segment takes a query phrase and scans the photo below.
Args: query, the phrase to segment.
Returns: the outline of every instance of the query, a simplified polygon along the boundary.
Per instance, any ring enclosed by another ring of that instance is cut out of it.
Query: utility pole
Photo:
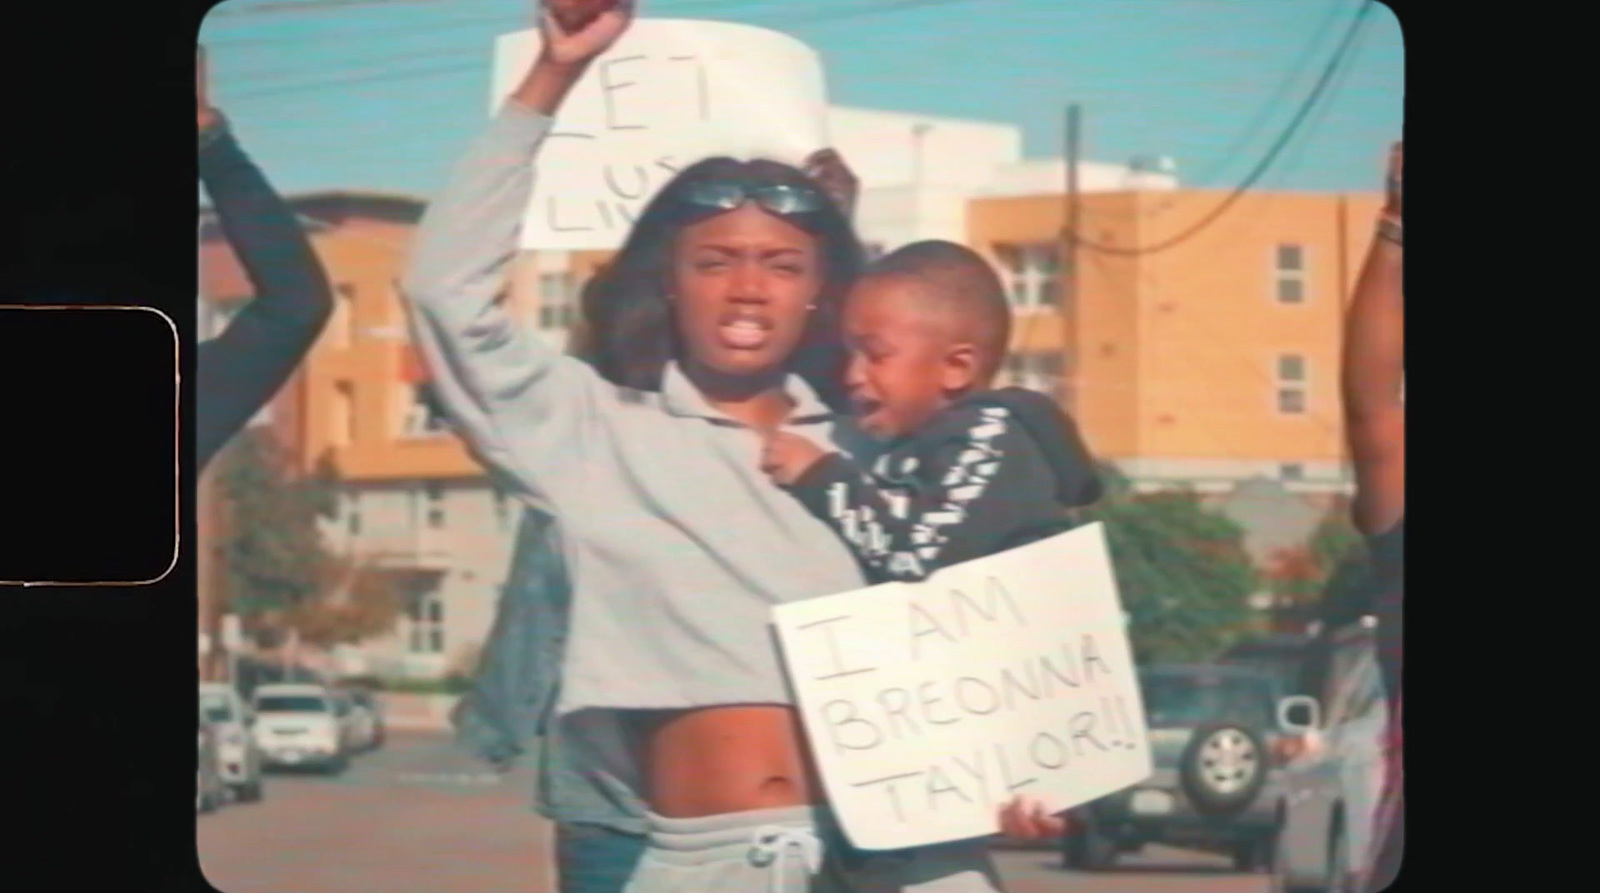
[[[924,141],[928,132],[932,129],[932,125],[925,122],[918,122],[912,125],[913,160],[912,187],[919,189],[923,185],[924,173]]]
[[[1064,140],[1065,176],[1066,180],[1064,218],[1062,234],[1065,255],[1061,267],[1061,291],[1064,334],[1076,335],[1079,326],[1073,324],[1079,316],[1079,237],[1081,213],[1081,200],[1078,177],[1080,142],[1080,105],[1073,103],[1066,107]],[[1062,369],[1064,380],[1061,384],[1069,412],[1076,412],[1077,338],[1064,339]]]

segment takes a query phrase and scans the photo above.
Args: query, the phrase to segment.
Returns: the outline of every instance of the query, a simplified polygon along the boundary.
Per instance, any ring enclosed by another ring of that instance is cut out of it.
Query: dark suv
[[[1304,730],[1283,726],[1281,718],[1294,699],[1284,699],[1281,675],[1268,669],[1242,666],[1168,665],[1139,671],[1155,773],[1145,782],[1072,810],[1071,829],[1063,841],[1066,866],[1084,871],[1111,867],[1119,854],[1134,852],[1153,842],[1229,854],[1240,871],[1266,869],[1275,835],[1280,765],[1289,757],[1284,745]]]

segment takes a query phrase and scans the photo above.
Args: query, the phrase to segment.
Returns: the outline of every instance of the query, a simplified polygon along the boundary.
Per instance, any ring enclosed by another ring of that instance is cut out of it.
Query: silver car
[[[350,689],[349,695],[354,708],[364,714],[370,731],[369,749],[377,749],[383,746],[386,734],[383,712],[377,698],[371,692],[360,689]]]
[[[1066,866],[1089,871],[1111,868],[1120,854],[1136,852],[1151,842],[1229,854],[1237,870],[1253,872],[1268,867],[1277,828],[1277,804],[1282,800],[1279,768],[1287,758],[1284,742],[1296,739],[1304,729],[1288,723],[1287,712],[1310,699],[1284,698],[1278,675],[1248,666],[1170,665],[1142,669],[1139,674],[1154,765],[1153,776],[1140,784],[1073,810],[1064,844]]]
[[[1376,653],[1372,617],[1332,633],[1324,656],[1319,701],[1309,712],[1314,731],[1307,735],[1305,747],[1286,767],[1279,806],[1283,820],[1273,861],[1273,889],[1279,893],[1299,890],[1340,893],[1351,890],[1371,842],[1373,817],[1385,770],[1381,740],[1388,715]]]
[[[210,812],[222,805],[226,798],[226,787],[219,772],[216,751],[216,732],[208,721],[204,711],[200,709],[197,713],[197,784],[196,803],[197,813]]]

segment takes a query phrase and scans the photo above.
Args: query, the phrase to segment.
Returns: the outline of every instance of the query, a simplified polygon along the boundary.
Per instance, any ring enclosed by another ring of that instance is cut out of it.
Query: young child
[[[781,431],[768,437],[762,468],[849,542],[874,582],[921,579],[942,567],[993,554],[1071,528],[1070,510],[1096,502],[1102,489],[1093,461],[1073,422],[1050,397],[1025,388],[991,388],[1010,339],[1010,308],[1000,281],[985,259],[960,244],[933,240],[910,244],[878,260],[858,281],[845,303],[842,327],[852,357],[845,380],[862,429],[887,445],[869,472],[838,453],[825,454],[810,441]]]
[[[761,467],[852,546],[872,582],[922,579],[939,568],[990,555],[1070,529],[1071,510],[1097,501],[1103,490],[1091,456],[1071,419],[1047,396],[1027,389],[991,387],[1009,344],[1011,317],[1003,286],[987,262],[969,248],[936,239],[907,245],[878,260],[857,282],[843,307],[844,337],[852,355],[845,381],[863,430],[886,444],[870,472],[838,453],[825,453],[810,441],[782,431],[768,436]],[[1030,840],[1063,833],[1065,820],[1045,815],[1040,804],[1020,797],[1001,812],[1002,829],[1009,837]]]

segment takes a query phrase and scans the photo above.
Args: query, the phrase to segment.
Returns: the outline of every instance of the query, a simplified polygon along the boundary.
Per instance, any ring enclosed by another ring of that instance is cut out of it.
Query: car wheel
[[[1232,815],[1244,810],[1256,800],[1265,784],[1268,770],[1266,749],[1262,737],[1249,728],[1233,723],[1217,723],[1203,726],[1195,731],[1180,760],[1180,779],[1185,793],[1197,811],[1208,816]]]
[[[326,774],[333,776],[337,776],[342,774],[348,769],[348,760],[346,756],[340,755],[328,763],[326,770]]]
[[[1109,835],[1095,827],[1093,823],[1084,823],[1074,827],[1066,839],[1064,849],[1064,863],[1067,868],[1088,872],[1103,871],[1114,866],[1118,857],[1118,843]]]

